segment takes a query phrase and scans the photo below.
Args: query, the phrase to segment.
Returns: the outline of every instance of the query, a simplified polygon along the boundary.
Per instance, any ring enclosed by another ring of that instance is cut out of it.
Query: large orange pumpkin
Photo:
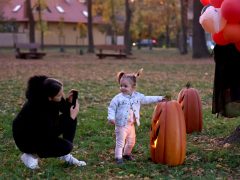
[[[180,104],[183,110],[185,118],[186,126],[186,132],[188,133],[197,132],[201,132],[202,130],[203,125],[202,114],[202,106],[200,98],[198,91],[194,88],[191,88],[189,82],[186,86],[186,88],[182,89],[178,95],[178,99],[177,100]]]
[[[166,164],[172,166],[180,165],[184,162],[186,154],[186,128],[183,111],[180,105],[175,99],[171,101],[167,101],[161,102],[157,104],[153,113],[150,137],[150,146],[151,158],[153,162],[157,163]]]

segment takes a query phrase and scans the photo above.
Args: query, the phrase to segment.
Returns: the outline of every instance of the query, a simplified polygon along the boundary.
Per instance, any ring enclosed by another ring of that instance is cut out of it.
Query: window
[[[64,13],[65,12],[63,8],[61,6],[57,5],[56,8],[59,13]]]
[[[88,17],[88,13],[85,9],[83,12],[82,10],[83,15],[86,17]]]
[[[12,11],[15,12],[19,11],[21,9],[21,5],[16,5]]]

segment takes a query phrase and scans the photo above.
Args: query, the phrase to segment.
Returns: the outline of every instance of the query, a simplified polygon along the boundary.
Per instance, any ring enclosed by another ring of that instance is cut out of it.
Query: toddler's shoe
[[[129,161],[134,161],[135,160],[132,155],[123,155],[123,158]]]
[[[86,166],[86,162],[84,161],[80,161],[72,156],[71,154],[67,154],[67,155],[62,156],[61,155],[60,160],[64,160],[66,162],[70,165],[82,166]]]
[[[31,154],[24,153],[23,155],[22,153],[21,159],[22,161],[25,165],[26,166],[31,169],[37,169],[39,168],[38,163],[38,158],[35,157]]]
[[[123,159],[121,158],[117,158],[115,159],[116,163],[120,165],[121,164],[123,164]]]

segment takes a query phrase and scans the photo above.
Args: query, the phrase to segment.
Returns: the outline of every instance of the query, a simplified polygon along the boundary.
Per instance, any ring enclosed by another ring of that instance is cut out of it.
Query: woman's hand
[[[76,105],[74,109],[73,106],[71,106],[70,111],[70,117],[74,120],[75,120],[78,114],[79,110],[79,105],[78,101],[76,101]]]

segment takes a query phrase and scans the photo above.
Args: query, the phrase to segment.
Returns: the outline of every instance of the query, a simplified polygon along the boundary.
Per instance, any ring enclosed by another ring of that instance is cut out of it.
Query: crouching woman
[[[18,148],[22,152],[21,159],[22,161],[28,168],[33,169],[39,168],[38,163],[38,158],[60,157],[60,159],[72,165],[81,166],[87,165],[84,161],[80,161],[70,154],[73,148],[73,141],[75,134],[77,121],[77,117],[79,110],[79,105],[77,101],[75,107],[71,105],[73,92],[70,91],[67,99],[64,98],[63,85],[59,80],[42,75],[38,76],[34,76],[29,79],[26,94],[26,98],[27,100],[13,122],[12,127],[13,137]]]

